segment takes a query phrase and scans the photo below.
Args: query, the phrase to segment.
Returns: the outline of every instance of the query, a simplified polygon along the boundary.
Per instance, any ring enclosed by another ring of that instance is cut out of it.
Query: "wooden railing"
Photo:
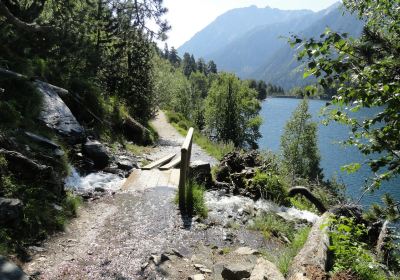
[[[188,206],[186,185],[188,181],[188,175],[190,163],[192,146],[193,137],[194,129],[191,127],[188,132],[186,137],[181,148],[181,156],[180,173],[178,189],[179,193],[179,207],[182,212],[187,212],[189,205]]]

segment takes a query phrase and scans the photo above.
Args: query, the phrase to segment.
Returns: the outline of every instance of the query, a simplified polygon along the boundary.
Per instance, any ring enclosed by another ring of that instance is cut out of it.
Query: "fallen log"
[[[317,209],[321,214],[325,213],[327,210],[327,209],[320,200],[311,193],[307,188],[301,186],[297,186],[290,189],[288,195],[289,197],[293,197],[298,194],[302,195],[308,199]]]
[[[287,280],[303,280],[322,279],[326,279],[326,268],[328,261],[329,238],[327,230],[324,226],[327,223],[331,213],[326,213],[319,218],[319,219],[312,227],[307,240],[303,247],[293,260],[289,270]]]

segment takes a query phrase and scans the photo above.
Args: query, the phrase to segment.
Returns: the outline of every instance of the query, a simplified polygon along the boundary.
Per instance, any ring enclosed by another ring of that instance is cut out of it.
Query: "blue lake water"
[[[344,183],[347,187],[346,191],[349,196],[357,200],[363,192],[363,188],[366,184],[366,179],[372,176],[372,174],[368,166],[364,165],[360,170],[352,174],[340,170],[340,166],[355,162],[363,163],[367,158],[359,152],[356,148],[342,145],[339,142],[346,139],[350,134],[350,128],[333,122],[327,126],[320,124],[324,117],[320,115],[321,108],[325,107],[326,101],[314,100],[310,100],[309,105],[309,109],[315,121],[319,122],[318,131],[318,140],[321,158],[321,166],[324,171],[325,178],[328,179],[335,176],[338,181]],[[259,141],[259,145],[261,149],[268,149],[274,152],[280,152],[280,138],[283,132],[285,124],[291,116],[301,100],[288,98],[269,98],[263,102],[261,114],[264,122],[260,130],[263,136]],[[388,182],[384,182],[379,190],[367,194],[362,198],[361,203],[366,206],[374,202],[380,202],[380,197],[385,193],[389,193],[400,201],[400,178],[398,177]],[[377,111],[372,109],[357,113],[361,118],[365,115],[369,115],[373,114]]]

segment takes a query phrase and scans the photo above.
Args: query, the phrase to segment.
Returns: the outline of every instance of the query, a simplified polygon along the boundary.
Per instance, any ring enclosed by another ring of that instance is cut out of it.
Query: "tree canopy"
[[[311,38],[305,40],[295,35],[291,40],[292,45],[301,45],[302,49],[299,54],[299,59],[308,59],[308,68],[303,77],[313,75],[318,78],[318,83],[324,88],[334,87],[338,91],[333,97],[333,106],[329,107],[330,119],[347,124],[352,128],[352,136],[348,139],[347,143],[358,147],[360,151],[369,157],[368,164],[375,175],[371,187],[379,187],[382,180],[388,180],[400,173],[400,42],[400,0],[344,0],[343,3],[346,9],[358,15],[359,18],[365,21],[365,26],[361,38],[357,39],[348,38],[347,34],[335,32],[328,29],[317,39]],[[361,119],[356,118],[352,113],[364,108],[370,108],[374,107],[379,110],[375,115]],[[359,169],[359,162],[346,167],[350,172]]]

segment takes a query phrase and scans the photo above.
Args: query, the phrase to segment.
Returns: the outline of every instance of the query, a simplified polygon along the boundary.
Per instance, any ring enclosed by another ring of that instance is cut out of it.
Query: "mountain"
[[[254,5],[249,7],[230,10],[217,18],[210,24],[191,38],[188,42],[184,43],[178,50],[181,55],[186,52],[193,53],[200,57],[205,57],[215,50],[222,48],[227,44],[234,41],[254,28],[264,25],[285,22],[294,19],[312,14],[313,12],[309,10],[289,11],[285,11],[277,9],[273,9],[268,7],[264,8],[258,8]]]
[[[354,16],[344,11],[341,4],[337,3],[327,9],[317,12],[304,10],[298,11],[285,11],[277,9],[252,7],[232,10],[222,15],[178,49],[179,53],[188,52],[198,57],[203,57],[208,60],[214,59],[220,70],[233,72],[242,78],[251,78],[264,80],[281,86],[287,89],[297,86],[304,86],[309,81],[301,79],[303,66],[295,59],[295,50],[291,49],[287,41],[290,34],[297,34],[307,38],[312,37],[318,37],[327,27],[336,31],[346,32],[356,37],[361,34],[363,23]],[[236,33],[236,27],[229,28],[222,30],[226,23],[241,22],[246,22],[246,16],[251,23],[246,24],[246,28],[242,28]],[[219,37],[211,31],[220,29]],[[263,21],[259,18],[268,14],[268,18]],[[260,15],[255,21],[255,14]]]

